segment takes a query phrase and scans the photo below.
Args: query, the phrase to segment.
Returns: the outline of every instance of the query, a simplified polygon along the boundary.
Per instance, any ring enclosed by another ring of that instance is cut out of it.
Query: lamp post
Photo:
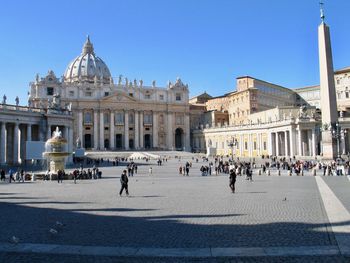
[[[340,122],[336,122],[334,126],[331,127],[331,129],[332,137],[337,140],[337,157],[338,159],[341,158],[340,149],[340,140],[343,139],[341,140],[345,139],[345,136],[347,132],[347,130],[341,128],[341,127],[339,123]]]
[[[238,142],[236,138],[232,137],[231,140],[227,141],[227,144],[230,148],[231,146],[231,150],[232,160],[233,162],[233,155],[234,147],[236,147]]]

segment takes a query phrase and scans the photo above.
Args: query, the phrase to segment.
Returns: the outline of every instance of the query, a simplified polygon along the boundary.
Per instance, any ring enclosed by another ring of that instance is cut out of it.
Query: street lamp
[[[238,143],[237,139],[233,137],[232,136],[231,140],[228,140],[227,143],[228,146],[232,148],[231,149],[232,160],[233,162],[233,155],[234,147],[236,147]]]
[[[333,138],[337,140],[337,157],[338,159],[341,158],[340,151],[340,140],[345,138],[345,136],[347,132],[347,130],[341,128],[341,127],[339,123],[340,122],[336,122],[331,128],[332,138]]]

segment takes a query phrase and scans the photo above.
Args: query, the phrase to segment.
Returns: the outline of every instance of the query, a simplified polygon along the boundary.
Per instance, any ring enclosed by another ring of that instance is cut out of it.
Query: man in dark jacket
[[[129,196],[128,187],[128,179],[127,172],[128,171],[124,170],[120,178],[121,185],[121,189],[119,193],[120,197],[121,196],[124,189],[125,189],[126,195]]]
[[[229,185],[232,191],[233,194],[235,192],[235,190],[236,174],[234,169],[231,169],[229,172]]]

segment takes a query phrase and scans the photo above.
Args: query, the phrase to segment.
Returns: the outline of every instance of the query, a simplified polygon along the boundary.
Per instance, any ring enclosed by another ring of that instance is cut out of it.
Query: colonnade
[[[51,138],[52,134],[51,132],[58,126],[63,127],[62,133],[64,138],[66,138],[68,143],[65,150],[71,153],[73,150],[73,130],[71,127],[67,126],[54,125],[48,124],[46,128],[46,135],[42,135],[42,130],[39,124],[31,123],[13,122],[7,121],[9,122],[2,121],[0,127],[0,132],[1,136],[0,143],[0,164],[20,164],[24,162],[27,158],[26,153],[26,141],[45,141],[50,138]]]
[[[109,150],[120,149],[127,150],[131,149],[160,148],[174,149],[175,143],[175,129],[179,127],[175,125],[175,114],[171,112],[145,111],[131,110],[116,111],[102,110],[87,110],[80,110],[77,114],[77,132],[76,136],[81,139],[85,148],[91,148],[95,150],[100,150],[111,149]],[[182,145],[188,149],[190,145],[189,114],[184,114],[184,123],[180,127],[183,132],[182,137]],[[85,123],[84,115],[87,112],[93,116],[93,122]],[[106,114],[109,120],[106,123]],[[133,117],[129,119],[130,113]],[[121,121],[120,113],[123,117]],[[117,119],[117,114],[119,114]]]

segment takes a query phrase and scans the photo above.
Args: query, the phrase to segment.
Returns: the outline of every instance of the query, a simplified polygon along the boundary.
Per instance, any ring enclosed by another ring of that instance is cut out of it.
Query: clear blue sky
[[[214,96],[221,95],[235,89],[235,80],[237,76],[248,75],[290,88],[319,84],[317,38],[317,28],[320,22],[318,0],[138,0],[62,0],[58,1],[36,0],[3,0],[0,6],[0,97],[6,92],[9,103],[13,103],[16,95],[20,96],[21,104],[25,103],[30,81],[34,80],[36,72],[44,76],[49,69],[53,69],[57,76],[62,76],[69,62],[80,53],[87,34],[90,34],[96,53],[105,61],[114,78],[121,74],[131,79],[143,79],[145,84],[150,84],[154,78],[159,86],[165,86],[168,79],[174,81],[179,75],[184,82],[189,84],[191,97],[205,91]],[[325,11],[327,23],[331,28],[334,65],[335,69],[350,66],[350,21],[349,16],[350,0],[326,0]]]

